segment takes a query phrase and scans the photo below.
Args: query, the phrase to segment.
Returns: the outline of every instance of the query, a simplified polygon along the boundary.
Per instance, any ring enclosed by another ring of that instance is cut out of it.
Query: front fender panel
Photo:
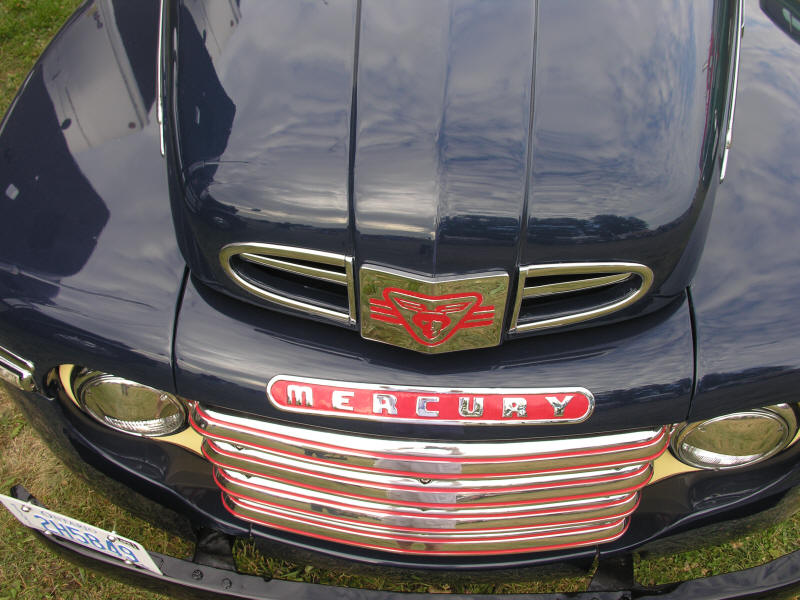
[[[161,155],[155,103],[155,81],[158,16],[156,1],[143,2],[137,11],[114,12],[126,4],[102,1],[86,3],[70,20],[37,63],[5,119],[0,134],[0,250],[0,344],[30,358],[38,368],[39,381],[49,367],[62,362],[85,364],[168,389],[173,387],[170,362],[172,325],[184,268],[172,225],[165,163]]]
[[[748,407],[798,401],[797,390],[800,385],[800,315],[796,305],[800,294],[800,259],[796,234],[800,219],[800,178],[796,164],[800,153],[800,70],[800,47],[797,40],[774,25],[765,12],[773,2],[748,2],[746,29],[743,41],[733,144],[725,182],[720,186],[704,253],[691,290],[696,319],[698,356],[697,389],[689,419],[695,420]]]

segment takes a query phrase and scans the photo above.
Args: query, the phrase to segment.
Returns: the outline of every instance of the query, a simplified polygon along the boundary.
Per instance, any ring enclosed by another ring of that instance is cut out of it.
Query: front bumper
[[[404,593],[338,587],[262,578],[153,552],[149,552],[161,571],[161,575],[142,570],[61,538],[42,535],[38,536],[66,559],[132,584],[170,594],[177,598],[230,598],[272,600],[296,599],[321,600],[333,597],[357,600],[419,600],[430,598],[428,594]],[[620,590],[615,575],[619,570],[619,560],[609,567],[601,562],[587,592],[513,595],[520,600],[677,600],[684,599],[701,600],[775,598],[790,597],[800,589],[800,549],[761,566],[726,574],[652,588],[633,586]],[[11,491],[13,497],[27,502],[38,503],[22,486],[15,486]],[[462,600],[476,600],[501,596],[455,594],[447,597]]]

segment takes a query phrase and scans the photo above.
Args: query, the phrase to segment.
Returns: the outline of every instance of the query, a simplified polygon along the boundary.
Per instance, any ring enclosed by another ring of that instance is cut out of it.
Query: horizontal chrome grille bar
[[[373,480],[377,478],[389,476],[410,478],[417,480],[422,476],[433,475],[438,480],[446,480],[450,479],[467,482],[476,478],[488,483],[495,479],[529,475],[554,475],[562,473],[570,472],[581,478],[580,472],[602,468],[616,468],[637,464],[654,459],[664,451],[663,445],[656,446],[636,460],[630,457],[613,461],[590,464],[578,464],[574,467],[559,465],[551,469],[543,469],[541,463],[516,464],[517,469],[510,471],[499,469],[493,472],[487,471],[487,464],[479,465],[483,468],[478,471],[478,464],[469,469],[457,463],[451,462],[440,464],[428,463],[416,464],[410,461],[391,460],[393,468],[366,467],[362,465],[322,459],[310,460],[306,456],[285,452],[278,452],[263,448],[257,449],[238,445],[214,437],[207,444],[218,462],[238,467],[244,470],[281,468],[300,471],[310,468],[314,470],[351,478]],[[525,466],[530,466],[525,471],[516,470]],[[659,436],[658,440],[663,441],[663,437]]]
[[[273,268],[287,272],[306,276],[343,285],[348,285],[348,279],[346,273],[334,271],[273,258],[266,256],[248,253],[242,253],[237,256],[245,261]]]
[[[622,273],[620,274],[576,280],[551,284],[527,286],[523,288],[523,298],[541,297],[545,296],[578,291],[587,290],[623,282],[631,277],[631,273]]]
[[[430,442],[364,437],[283,425],[195,406],[190,419],[193,428],[204,437],[203,453],[214,466],[215,477],[228,510],[239,517],[266,526],[338,542],[396,552],[403,551],[437,554],[472,554],[521,552],[600,543],[621,536],[627,526],[627,518],[638,506],[639,491],[652,478],[652,461],[668,447],[667,428],[595,436],[517,442]]]
[[[350,530],[387,536],[401,535],[407,539],[428,539],[432,536],[440,536],[444,538],[468,540],[484,537],[493,537],[497,539],[553,532],[561,532],[585,528],[595,525],[619,520],[628,514],[619,515],[615,518],[601,518],[512,527],[495,527],[454,530],[449,528],[447,522],[441,527],[411,527],[395,524],[390,526],[365,523],[339,516],[323,516],[307,511],[297,511],[284,509],[274,510],[267,505],[247,498],[231,496],[235,503],[244,506],[249,506],[254,510],[260,510],[267,514],[286,516],[299,521],[313,521],[329,527],[345,526]]]
[[[301,513],[334,515],[343,520],[382,525],[390,518],[395,528],[402,523],[415,530],[424,530],[432,528],[457,530],[483,528],[504,529],[545,524],[586,522],[604,518],[628,516],[638,504],[637,492],[619,496],[538,504],[532,509],[528,506],[522,507],[465,508],[457,512],[441,506],[431,505],[427,507],[401,507],[373,502],[356,501],[344,503],[317,495],[313,497],[306,497],[276,494],[272,497],[239,484],[227,474],[218,470],[214,475],[218,484],[228,495],[253,502],[276,510],[293,509]]]
[[[500,502],[509,504],[530,503],[537,499],[591,496],[611,490],[626,489],[643,485],[651,478],[651,469],[648,464],[619,472],[600,472],[593,478],[577,481],[544,482],[525,480],[520,483],[499,482],[495,487],[463,487],[449,479],[441,483],[432,479],[430,484],[417,480],[413,486],[411,480],[393,484],[381,482],[363,482],[331,477],[317,476],[307,473],[293,473],[289,474],[272,471],[260,473],[236,469],[240,473],[250,476],[254,483],[268,488],[275,482],[293,485],[302,490],[326,489],[352,498],[378,498],[391,502],[404,498],[408,501],[426,504],[431,497],[451,496],[453,500],[447,504]],[[214,465],[226,470],[232,470],[230,465],[213,460],[211,453],[206,450],[206,456]]]
[[[435,509],[447,511],[451,514],[459,516],[468,510],[486,512],[516,512],[536,509],[543,505],[559,504],[565,507],[577,502],[590,501],[603,502],[611,495],[634,493],[649,481],[649,475],[627,487],[611,490],[609,486],[604,489],[595,489],[589,493],[559,496],[536,496],[518,497],[511,501],[503,498],[494,498],[489,502],[482,502],[482,496],[465,496],[454,493],[420,494],[398,490],[389,494],[371,496],[316,487],[301,487],[290,482],[261,478],[231,470],[217,469],[224,482],[221,487],[234,493],[275,499],[280,498],[335,508],[348,505],[369,508],[380,505],[391,508],[391,513],[416,509],[428,512]]]
[[[597,526],[574,530],[563,530],[559,532],[525,536],[520,536],[515,539],[504,538],[497,540],[478,539],[462,541],[455,541],[443,537],[435,538],[428,536],[423,540],[399,536],[384,536],[368,535],[339,526],[328,528],[309,521],[302,521],[258,509],[251,505],[243,505],[227,497],[224,502],[227,509],[234,515],[269,527],[322,539],[381,551],[428,555],[494,555],[554,550],[610,542],[620,537],[627,530],[628,521],[624,518]]]
[[[308,430],[296,427],[231,415],[197,406],[192,416],[192,426],[205,437],[234,442],[240,445],[271,452],[313,457],[314,462],[321,460],[345,463],[351,465],[374,466],[376,461],[392,461],[412,464],[419,469],[412,472],[447,472],[446,464],[454,463],[464,474],[470,466],[483,476],[503,470],[528,471],[538,468],[529,463],[540,463],[540,468],[550,470],[564,466],[572,468],[585,464],[593,466],[650,460],[666,449],[667,436],[666,428],[602,435],[593,437],[494,443],[471,442],[467,443],[427,442],[366,437],[315,430],[313,439],[308,439]]]

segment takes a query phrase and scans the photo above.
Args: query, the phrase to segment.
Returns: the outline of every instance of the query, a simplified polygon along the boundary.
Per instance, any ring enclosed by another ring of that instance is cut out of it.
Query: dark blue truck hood
[[[195,277],[234,295],[247,296],[220,270],[219,249],[230,243],[257,242],[313,249],[354,256],[356,267],[366,262],[430,277],[506,270],[513,280],[519,265],[584,261],[631,261],[649,266],[655,274],[650,301],[638,304],[644,311],[679,295],[690,280],[703,243],[714,187],[710,175],[716,150],[727,66],[718,28],[725,18],[713,4],[686,2],[652,5],[524,0],[392,3],[350,0],[265,2],[244,0],[207,10],[185,1],[178,10],[176,62],[172,99],[172,160],[182,184],[172,201],[180,245]]]

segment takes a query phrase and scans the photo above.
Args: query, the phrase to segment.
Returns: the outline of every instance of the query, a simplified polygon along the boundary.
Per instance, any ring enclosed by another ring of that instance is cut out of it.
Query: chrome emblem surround
[[[375,421],[465,426],[470,425],[525,425],[572,424],[584,422],[593,414],[595,403],[594,395],[584,387],[535,388],[453,388],[374,384],[331,380],[285,375],[277,375],[268,382],[266,392],[271,404],[280,411],[311,415]]]
[[[363,265],[359,272],[360,286],[361,333],[363,338],[405,348],[423,353],[440,353],[495,346],[501,342],[509,281],[507,272],[495,272],[463,277],[430,278],[412,275],[389,269]]]

